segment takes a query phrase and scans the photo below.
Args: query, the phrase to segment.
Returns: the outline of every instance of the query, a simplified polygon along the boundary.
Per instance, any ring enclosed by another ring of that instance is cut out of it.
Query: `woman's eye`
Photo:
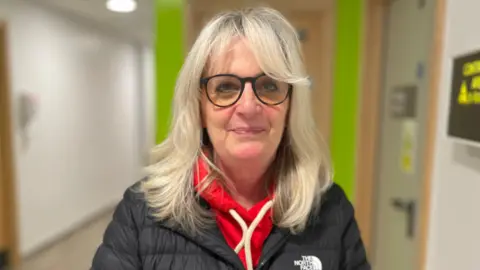
[[[278,90],[277,85],[273,83],[268,83],[266,84],[265,84],[261,87],[265,90],[272,91]]]
[[[216,88],[217,91],[232,91],[237,90],[238,87],[234,86],[236,85],[230,84],[219,84]]]

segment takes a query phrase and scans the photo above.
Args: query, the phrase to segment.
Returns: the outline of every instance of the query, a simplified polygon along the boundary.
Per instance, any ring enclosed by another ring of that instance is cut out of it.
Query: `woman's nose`
[[[245,86],[242,96],[238,102],[239,102],[238,107],[242,113],[254,113],[258,111],[259,103],[257,97],[256,97],[251,83],[246,83]]]

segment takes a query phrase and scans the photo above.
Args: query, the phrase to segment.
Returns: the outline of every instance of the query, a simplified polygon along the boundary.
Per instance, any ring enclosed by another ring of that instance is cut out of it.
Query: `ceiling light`
[[[116,12],[125,13],[132,12],[136,9],[137,5],[136,1],[134,0],[108,0],[106,4],[107,8],[112,11]]]

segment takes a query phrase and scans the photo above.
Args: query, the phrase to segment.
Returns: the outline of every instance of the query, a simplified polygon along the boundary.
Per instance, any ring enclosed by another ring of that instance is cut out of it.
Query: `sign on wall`
[[[400,119],[411,119],[416,117],[417,97],[418,87],[414,84],[406,84],[408,85],[403,85],[395,87],[392,92],[390,100],[391,106],[391,114],[393,118]]]
[[[450,108],[448,122],[448,135],[451,137],[474,143],[480,144],[480,50],[472,53],[455,58],[453,64],[453,70],[451,86],[451,95]]]

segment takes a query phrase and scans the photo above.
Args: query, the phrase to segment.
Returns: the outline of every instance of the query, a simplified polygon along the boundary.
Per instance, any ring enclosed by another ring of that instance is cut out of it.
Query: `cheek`
[[[274,128],[277,132],[279,129],[283,130],[286,125],[287,120],[288,111],[286,106],[280,108],[268,110],[268,116],[270,120],[273,129]]]
[[[208,128],[209,132],[216,133],[220,132],[224,132],[226,126],[230,118],[231,112],[231,108],[223,109],[214,107],[207,104],[207,105],[202,107],[202,123],[204,128]]]
[[[215,109],[209,102],[205,96],[206,95],[202,95],[201,106],[201,115],[202,127],[205,128],[209,128],[216,125],[215,123],[218,121],[216,116],[218,113]]]

